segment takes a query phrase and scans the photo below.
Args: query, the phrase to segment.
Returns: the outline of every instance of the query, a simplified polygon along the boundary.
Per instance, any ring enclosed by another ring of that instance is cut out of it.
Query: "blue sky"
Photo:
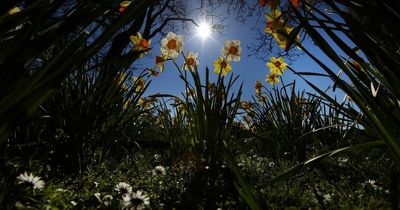
[[[251,98],[255,93],[253,86],[255,80],[260,80],[266,87],[271,88],[271,85],[265,82],[265,77],[270,72],[265,62],[254,57],[249,57],[247,46],[255,42],[256,34],[255,27],[264,28],[263,21],[256,25],[258,16],[250,18],[245,24],[235,21],[234,17],[231,17],[227,20],[223,22],[229,26],[224,33],[227,36],[218,36],[214,34],[203,42],[201,38],[196,36],[196,26],[194,25],[184,33],[176,32],[178,34],[183,34],[185,38],[184,47],[185,54],[190,50],[198,53],[200,64],[198,70],[201,75],[205,75],[205,67],[207,66],[213,73],[213,62],[221,53],[221,49],[225,40],[240,40],[242,49],[241,61],[237,62],[232,62],[233,73],[240,76],[236,87],[238,88],[243,81],[243,94],[242,98],[246,100]],[[144,95],[150,95],[156,93],[161,93],[179,95],[184,89],[184,83],[179,77],[176,67],[170,62],[165,65],[165,71],[156,78],[153,77],[152,82]],[[319,66],[306,55],[302,54],[293,62],[289,65],[294,69],[301,72],[315,72],[324,73]],[[314,92],[303,80],[289,71],[285,71],[282,79],[286,84],[296,79],[296,89]],[[318,56],[327,65],[337,72],[340,70],[330,60],[326,58],[310,40],[306,40],[303,44],[310,51]],[[160,45],[155,39],[152,44],[153,49],[150,55],[143,59],[143,64],[148,67],[153,67],[154,63],[154,57],[160,54]],[[321,77],[310,77],[306,77],[320,88],[324,89],[333,83],[329,80]],[[341,100],[344,94],[338,93],[338,100]],[[183,61],[180,59],[177,60],[178,65],[182,65]],[[211,78],[216,79],[216,75],[212,74]],[[199,23],[202,20],[194,20]],[[283,84],[278,84],[279,88]],[[270,57],[275,55],[267,55]]]

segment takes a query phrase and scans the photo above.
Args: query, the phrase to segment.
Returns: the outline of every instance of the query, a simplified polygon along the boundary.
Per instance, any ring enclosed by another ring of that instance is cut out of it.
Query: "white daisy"
[[[99,192],[95,193],[94,195],[99,202],[101,203],[102,202],[101,195]]]
[[[105,206],[110,206],[112,202],[113,198],[111,195],[105,195],[102,200]]]
[[[162,54],[167,56],[168,59],[176,59],[178,56],[181,51],[182,53],[183,47],[183,41],[184,39],[182,35],[176,35],[175,33],[171,32],[170,31],[167,35],[167,37],[162,39],[161,44],[161,50]]]
[[[34,176],[31,172],[28,176],[28,174],[29,173],[25,172],[24,173],[17,176],[18,184],[25,183],[30,183],[32,184],[34,189],[43,189],[45,184],[45,183],[42,179],[41,181],[41,177]]]
[[[153,174],[156,175],[162,175],[162,176],[166,175],[166,171],[165,167],[161,166],[156,166],[153,170]]]
[[[221,52],[224,58],[226,58],[228,62],[233,61],[240,61],[240,52],[241,54],[240,40],[225,40],[224,44],[224,48],[221,49]]]
[[[118,183],[115,187],[115,191],[116,191],[122,194],[130,193],[132,192],[132,188],[128,183],[124,182],[122,182]]]
[[[150,203],[150,199],[143,191],[139,190],[133,193],[128,193],[123,195],[123,209],[136,210],[141,210],[145,208],[145,206],[149,205]]]
[[[269,165],[269,167],[275,167],[275,163],[274,162],[270,162]]]

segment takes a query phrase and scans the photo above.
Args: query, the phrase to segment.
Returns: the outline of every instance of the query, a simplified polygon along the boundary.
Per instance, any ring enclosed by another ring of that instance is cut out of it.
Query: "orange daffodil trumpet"
[[[225,40],[224,44],[224,48],[221,49],[221,52],[224,57],[229,61],[240,61],[240,52],[241,54],[240,40]]]
[[[221,75],[226,76],[228,72],[231,72],[232,70],[231,65],[230,67],[230,62],[229,62],[222,57],[221,56],[216,59],[213,64],[214,66],[214,73],[217,74],[223,74]]]
[[[133,35],[130,36],[130,40],[133,42],[134,46],[133,50],[134,49],[136,51],[142,51],[146,50],[148,51],[144,52],[146,54],[148,53],[149,47],[151,43],[151,39],[146,40],[148,39],[143,38],[140,32],[137,32],[137,35],[133,36]],[[143,57],[143,53],[141,53],[139,56],[139,58],[141,58]]]
[[[183,68],[185,70],[194,70],[196,66],[200,65],[199,64],[198,59],[198,54],[196,53],[191,52],[193,51],[189,51],[185,59],[185,62]]]
[[[175,59],[178,57],[179,53],[181,53],[183,49],[183,43],[184,39],[182,35],[176,35],[175,33],[171,32],[169,32],[166,38],[162,39],[161,44],[161,50],[162,54],[167,56],[168,59]]]

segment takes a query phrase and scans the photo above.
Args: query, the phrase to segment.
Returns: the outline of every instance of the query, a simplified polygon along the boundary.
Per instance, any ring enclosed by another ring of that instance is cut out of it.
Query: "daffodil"
[[[126,90],[128,89],[127,85],[125,84],[126,74],[124,71],[123,73],[119,74],[118,81],[118,85],[121,89],[125,91]]]
[[[155,69],[159,68],[160,72],[163,72],[164,68],[164,62],[166,61],[167,57],[167,55],[163,55],[159,56],[156,56],[156,65]]]
[[[123,1],[118,5],[120,6],[119,11],[121,13],[125,11],[127,7],[131,4],[131,1]]]
[[[138,104],[144,108],[144,109],[148,108],[149,104],[150,105],[147,101],[146,99],[142,98],[140,98],[138,102]]]
[[[276,57],[271,57],[269,62],[267,62],[267,66],[270,68],[270,72],[273,74],[282,75],[284,71],[285,70],[286,70],[288,65],[285,63],[282,57],[274,58]]]
[[[149,108],[150,106],[154,105],[154,104],[156,101],[156,99],[152,97],[147,97],[145,98],[140,98],[138,102],[139,105],[141,106],[145,109]]]
[[[148,69],[150,73],[150,75],[155,76],[153,77],[158,77],[159,73],[156,69],[150,68],[148,68]]]
[[[185,70],[194,70],[196,66],[200,65],[199,64],[198,59],[198,54],[196,53],[191,52],[193,51],[189,51],[186,57],[186,58],[183,68]]]
[[[134,44],[134,48],[132,48],[136,51],[143,51],[148,50],[151,43],[151,39],[146,40],[148,39],[143,38],[140,32],[137,32],[137,35],[133,36],[132,34],[130,37],[130,39],[133,43]],[[139,58],[141,58],[143,57],[143,53],[142,52],[139,56]],[[144,52],[147,53],[147,52],[148,51]]]
[[[278,78],[278,75],[271,73],[268,75],[267,76],[267,77],[265,81],[271,84],[272,85],[276,84],[280,82]]]
[[[240,104],[240,108],[244,110],[251,110],[253,108],[252,104],[246,101],[241,101]]]
[[[288,35],[294,28],[285,24],[283,20],[281,18],[282,13],[278,10],[273,10],[272,13],[265,13],[265,17],[267,18],[267,24],[265,28],[264,29],[265,32],[271,34],[276,41],[278,42],[278,46],[284,49],[286,49],[287,45],[289,41],[287,37],[284,34]]]
[[[224,48],[221,49],[221,52],[224,57],[229,61],[240,61],[240,52],[241,54],[240,40],[225,40],[224,44]]]
[[[136,86],[135,91],[138,92],[142,91],[143,87],[144,89],[145,83],[145,82],[143,78],[141,78],[133,77],[134,84],[135,88]]]
[[[213,66],[214,64],[214,73],[217,74],[222,74],[224,76],[228,75],[227,74],[227,73],[232,71],[232,69],[229,62],[222,57],[218,57],[218,59],[214,61]]]
[[[259,0],[259,3],[261,7],[265,7],[267,4],[267,0]]]
[[[131,103],[131,100],[130,99],[126,99],[124,103],[123,104],[123,108],[126,109],[128,108]]]
[[[19,7],[16,6],[12,8],[8,11],[9,12],[7,13],[11,16],[21,12],[21,9]]]
[[[190,87],[186,88],[186,93],[188,97],[188,98],[193,99],[195,97],[196,93],[196,91],[192,88],[188,88]]]
[[[265,32],[272,34],[272,33],[276,33],[276,29],[278,28],[282,28],[284,27],[284,23],[283,20],[280,19],[282,12],[278,10],[275,10],[270,13],[265,13],[265,17],[267,18],[266,26],[264,29]]]
[[[167,35],[167,37],[162,39],[161,44],[161,50],[162,54],[167,56],[168,59],[176,59],[178,56],[181,51],[182,53],[183,47],[183,41],[184,39],[182,35],[176,35],[175,33],[171,32],[170,31]]]
[[[274,38],[277,42],[279,47],[283,49],[286,49],[288,45],[289,41],[289,39],[287,37],[289,34],[293,29],[293,27],[285,26],[282,30],[278,30],[278,32],[272,34]],[[297,36],[296,38],[298,41],[299,37],[299,36]],[[285,35],[281,34],[284,33]]]
[[[261,93],[261,91],[262,85],[260,81],[256,80],[254,84],[255,92],[256,90],[256,95],[262,94]]]
[[[256,94],[256,96],[259,102],[266,103],[266,98],[267,100],[266,96],[265,96],[261,94]]]
[[[295,7],[298,8],[300,4],[300,1],[298,0],[290,0],[291,4]]]

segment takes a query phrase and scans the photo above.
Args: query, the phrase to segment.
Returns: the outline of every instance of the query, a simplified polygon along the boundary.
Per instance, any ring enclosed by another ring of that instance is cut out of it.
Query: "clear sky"
[[[183,34],[185,39],[184,44],[184,50],[185,54],[190,50],[198,53],[200,65],[198,69],[204,77],[206,65],[210,69],[211,77],[216,81],[216,75],[213,74],[213,62],[217,57],[221,55],[221,48],[223,48],[224,40],[240,40],[242,49],[241,58],[240,62],[232,62],[233,73],[240,76],[236,87],[238,88],[243,81],[243,94],[242,98],[246,100],[251,98],[255,93],[253,86],[255,80],[260,80],[266,87],[270,88],[272,86],[265,81],[265,77],[270,72],[265,62],[254,57],[249,57],[247,46],[255,42],[257,36],[254,27],[264,28],[264,20],[256,25],[257,17],[249,18],[245,24],[235,21],[234,16],[224,22],[229,25],[228,29],[223,33],[227,36],[217,36],[213,34],[208,38],[203,41],[200,37],[196,36],[196,27],[193,23],[192,27]],[[166,93],[175,95],[179,95],[184,89],[184,82],[180,79],[176,67],[170,62],[166,62],[165,69],[157,78],[152,77],[152,82],[144,95],[150,95],[156,93]],[[319,66],[306,55],[304,53],[289,65],[297,71],[304,72],[315,72],[324,73]],[[285,71],[282,79],[286,84],[296,79],[296,89],[314,92],[303,80],[289,71]],[[313,53],[317,54],[320,59],[338,73],[339,70],[330,60],[326,58],[310,40],[307,40],[302,44]],[[160,43],[154,40],[152,44],[152,53],[143,59],[143,65],[150,67],[154,66],[154,57],[160,54]],[[306,77],[320,88],[324,89],[333,83],[329,80],[321,77],[310,77]],[[182,59],[177,60],[178,66],[183,64]],[[338,93],[338,98],[340,101],[344,94]],[[195,21],[200,23],[201,19]],[[283,84],[278,84],[279,88]],[[175,33],[181,34],[179,31]],[[270,57],[275,55],[267,55]]]

